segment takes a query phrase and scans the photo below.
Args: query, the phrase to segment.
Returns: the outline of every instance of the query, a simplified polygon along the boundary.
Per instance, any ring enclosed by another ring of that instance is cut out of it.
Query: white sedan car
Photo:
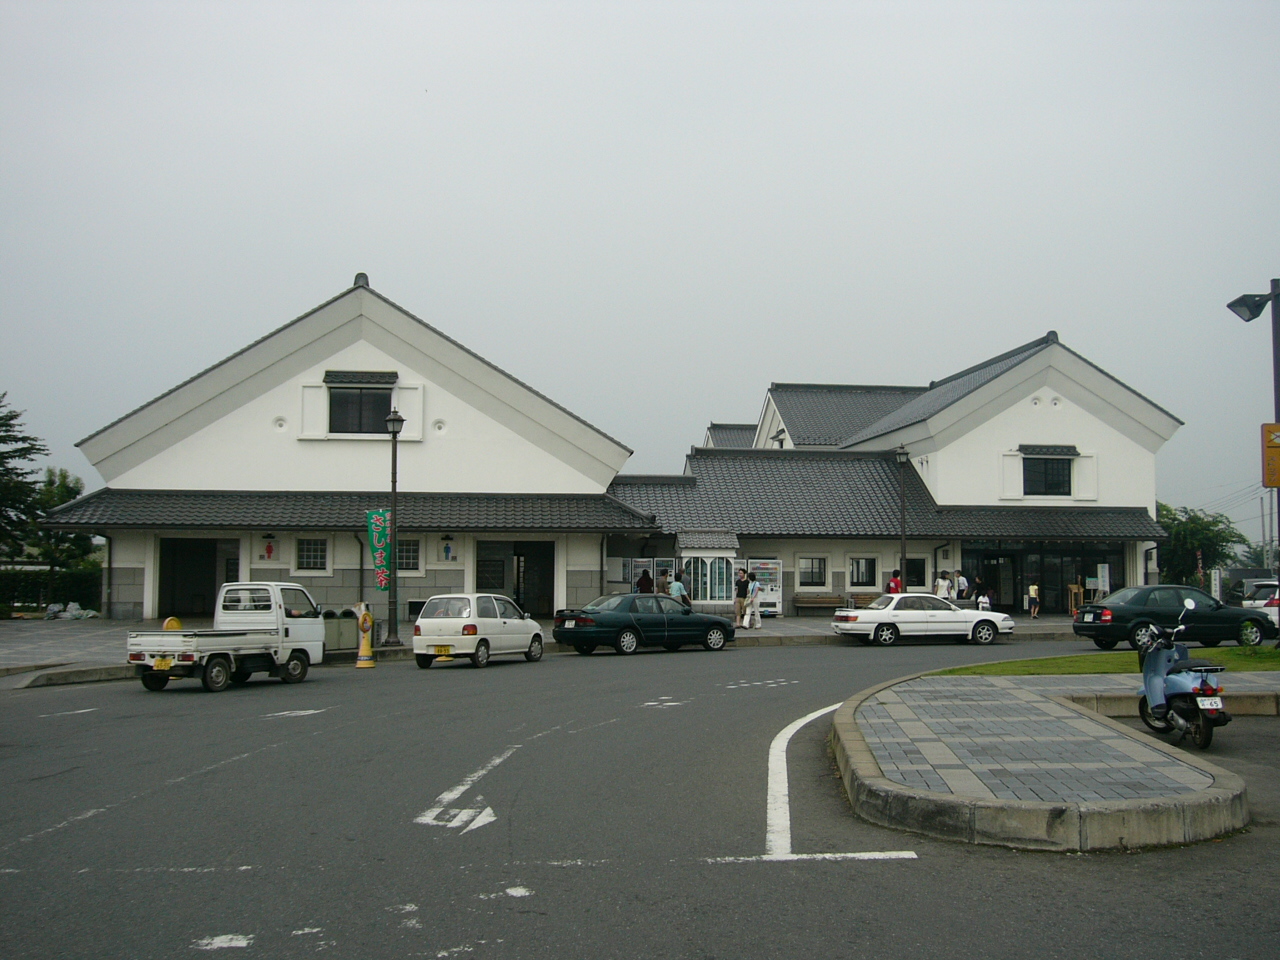
[[[963,609],[945,600],[929,594],[886,594],[877,598],[867,608],[835,610],[832,627],[837,634],[855,636],[865,644],[891,645],[901,637],[951,636],[962,642],[990,643],[1000,634],[1011,634],[1014,627],[1013,619],[1004,613]]]
[[[420,668],[428,669],[437,658],[443,662],[458,657],[468,657],[475,667],[484,667],[492,656],[521,655],[528,661],[539,661],[543,653],[543,635],[541,626],[506,596],[488,594],[453,594],[433,597],[425,603],[414,627],[414,658]]]

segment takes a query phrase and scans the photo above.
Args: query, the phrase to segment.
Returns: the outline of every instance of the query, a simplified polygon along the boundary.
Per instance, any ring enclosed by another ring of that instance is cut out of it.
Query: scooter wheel
[[[1174,726],[1170,720],[1156,718],[1152,713],[1147,699],[1145,695],[1140,698],[1138,706],[1140,718],[1147,727],[1156,732],[1166,733],[1172,730]]]
[[[1199,749],[1207,749],[1213,740],[1214,726],[1201,713],[1191,725],[1191,734],[1194,745]]]

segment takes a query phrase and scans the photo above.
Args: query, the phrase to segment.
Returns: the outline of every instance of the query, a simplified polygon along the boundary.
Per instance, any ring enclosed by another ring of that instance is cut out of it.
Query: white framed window
[[[828,562],[826,557],[797,557],[797,588],[825,588],[828,582],[827,575]]]
[[[302,576],[327,576],[332,574],[332,558],[333,546],[331,537],[322,535],[300,535],[295,538],[292,574]]]
[[[422,544],[420,539],[412,537],[401,539],[398,535],[396,544],[397,556],[397,571],[404,573],[421,573]]]
[[[687,586],[691,600],[710,601],[730,600],[733,596],[734,562],[731,558],[717,557],[693,557],[684,559],[683,566]]]
[[[860,587],[878,587],[878,558],[864,557],[850,557],[848,567],[849,574],[848,583],[849,588]]]

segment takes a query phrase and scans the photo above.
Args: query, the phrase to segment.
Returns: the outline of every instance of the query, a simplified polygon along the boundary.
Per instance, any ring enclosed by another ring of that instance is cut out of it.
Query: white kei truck
[[[254,672],[265,672],[289,684],[303,681],[310,666],[323,661],[325,626],[319,609],[301,584],[274,582],[241,582],[224,584],[218,596],[213,629],[144,631],[128,633],[127,657],[147,691],[160,691],[174,678],[199,678],[207,691],[220,692],[231,684],[244,684]]]

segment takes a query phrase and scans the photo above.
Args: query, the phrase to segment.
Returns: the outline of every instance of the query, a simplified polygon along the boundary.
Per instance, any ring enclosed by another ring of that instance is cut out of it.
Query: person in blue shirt
[[[691,606],[691,603],[688,592],[682,581],[682,574],[677,571],[669,588],[670,595],[678,600],[686,606]]]

